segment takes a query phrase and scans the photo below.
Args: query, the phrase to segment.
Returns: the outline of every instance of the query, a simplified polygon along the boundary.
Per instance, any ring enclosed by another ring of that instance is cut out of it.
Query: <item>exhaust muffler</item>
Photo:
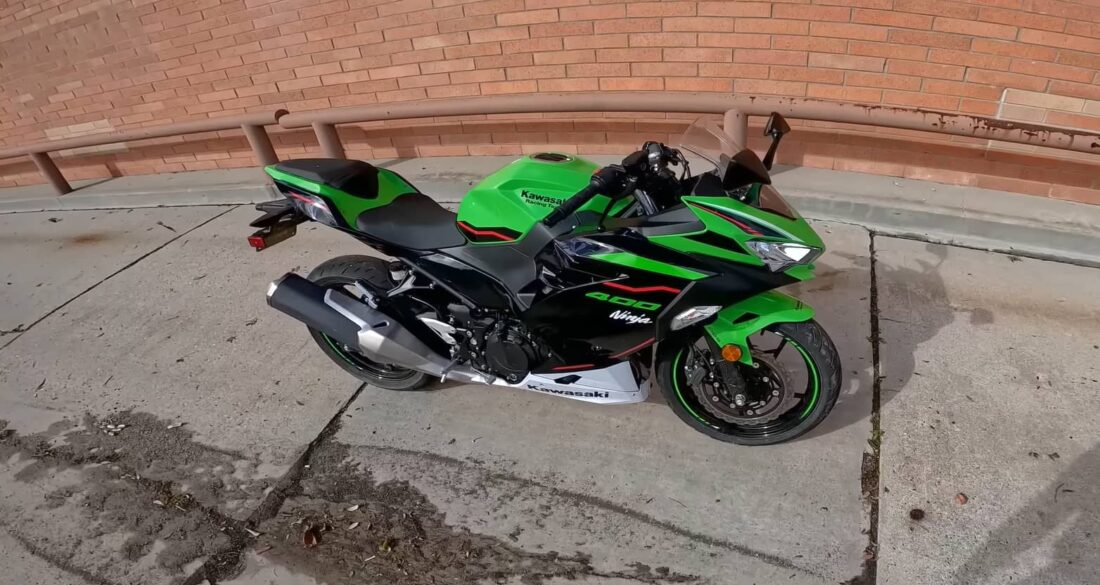
[[[445,371],[450,361],[434,351],[407,329],[388,315],[339,290],[323,288],[294,273],[288,273],[268,286],[267,301],[270,306],[347,346],[355,348],[372,360],[441,376]]]

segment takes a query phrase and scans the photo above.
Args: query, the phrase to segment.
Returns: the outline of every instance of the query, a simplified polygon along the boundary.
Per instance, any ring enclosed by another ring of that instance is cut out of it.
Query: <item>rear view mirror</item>
[[[780,141],[783,135],[790,132],[791,128],[782,115],[774,111],[769,117],[764,128],[764,135],[772,137],[772,142],[764,159],[762,164],[769,171],[772,167],[775,155]]]
[[[725,166],[726,170],[722,178],[722,186],[727,191],[755,183],[771,184],[771,180],[767,169],[756,154],[752,150],[744,149],[732,157]]]

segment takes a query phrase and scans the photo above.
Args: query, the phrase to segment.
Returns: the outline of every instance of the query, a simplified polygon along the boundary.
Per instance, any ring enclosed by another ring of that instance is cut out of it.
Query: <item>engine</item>
[[[546,353],[539,342],[531,336],[522,323],[511,318],[463,318],[465,311],[460,309],[451,313],[456,316],[455,348],[452,358],[460,362],[467,362],[481,372],[502,378],[510,383],[520,382]]]

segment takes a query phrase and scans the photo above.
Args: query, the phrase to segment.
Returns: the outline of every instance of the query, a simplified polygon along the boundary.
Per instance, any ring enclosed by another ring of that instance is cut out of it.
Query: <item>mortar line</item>
[[[181,238],[225,215],[240,206],[236,205],[223,211],[185,231],[179,233],[165,242],[142,255],[65,301],[25,327],[18,327],[12,331],[15,335],[0,346],[0,352],[7,347],[36,325],[84,295],[95,289],[100,285],[118,275]]]
[[[303,473],[314,452],[319,447],[339,430],[342,417],[367,386],[363,382],[341,405],[319,433],[310,442],[290,467],[277,481],[244,522],[253,528],[276,515],[282,507],[283,503],[299,489]],[[209,557],[196,571],[183,580],[182,585],[199,585],[205,580],[211,585],[215,585],[226,576],[218,569],[232,562],[231,568],[238,569],[243,565],[243,555],[253,544],[248,540],[238,540],[231,543],[230,547]]]

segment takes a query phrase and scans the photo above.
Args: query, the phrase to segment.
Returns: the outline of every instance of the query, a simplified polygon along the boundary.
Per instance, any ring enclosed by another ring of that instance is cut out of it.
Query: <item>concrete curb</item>
[[[776,168],[773,183],[808,218],[856,224],[882,234],[1100,267],[1100,207],[1019,194],[867,174],[798,167]],[[93,183],[69,195],[57,197],[42,186],[0,190],[0,213],[177,206],[250,204],[275,198],[277,192],[254,168],[122,178]],[[443,157],[435,158],[375,161],[377,165],[396,171],[447,207],[455,208],[469,187],[491,172],[511,162],[515,157]],[[589,157],[603,165],[615,161],[617,157]]]

